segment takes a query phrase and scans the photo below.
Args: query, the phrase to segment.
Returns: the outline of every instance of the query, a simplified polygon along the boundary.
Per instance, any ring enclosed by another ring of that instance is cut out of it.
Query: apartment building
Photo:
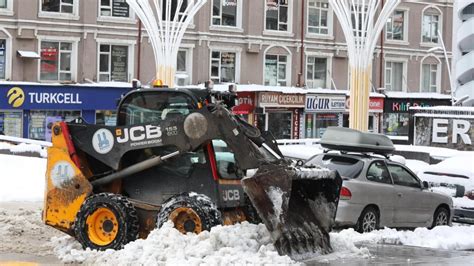
[[[455,89],[455,95],[457,99],[462,99],[463,105],[474,106],[474,1],[470,0],[463,0],[461,1],[455,1],[454,9],[453,48],[453,85]]]
[[[283,137],[319,137],[325,127],[335,125],[343,126],[348,115],[344,91],[348,91],[349,77],[347,50],[342,30],[328,0],[209,0],[194,18],[185,35],[177,60],[177,85],[201,83],[210,79],[217,83],[257,84],[272,87],[303,87],[333,91],[338,99],[338,115],[306,114],[304,104],[295,106],[276,106],[275,115],[269,115],[274,105],[259,102],[259,95],[252,96],[257,106],[263,108],[263,113],[248,118],[251,122],[261,120],[267,130],[274,121],[278,128],[286,128]],[[138,18],[123,0],[0,0],[0,79],[13,82],[18,81],[38,82],[44,84],[59,84],[129,82],[135,77],[148,85],[155,77],[155,66],[152,49],[145,29],[140,30]],[[388,22],[376,46],[371,83],[373,92],[384,92],[374,102],[380,109],[371,121],[373,130],[391,134],[407,134],[408,106],[444,104],[450,100],[449,81],[441,39],[451,57],[453,9],[452,0],[438,1],[403,1]],[[64,117],[87,113],[93,123],[99,120],[95,105],[88,109],[60,115]],[[54,114],[42,112],[40,118],[32,118],[24,109],[23,114],[15,112],[15,117],[30,117],[26,120],[37,121],[40,129],[46,118]],[[23,136],[31,136],[31,123],[26,123],[23,119]],[[310,126],[315,130],[301,129],[311,124],[305,121],[315,122]],[[281,126],[279,121],[287,121],[287,125]]]

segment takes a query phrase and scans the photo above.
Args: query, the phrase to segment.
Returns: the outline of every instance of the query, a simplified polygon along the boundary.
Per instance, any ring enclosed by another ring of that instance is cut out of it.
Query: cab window
[[[221,178],[226,179],[241,179],[242,175],[236,166],[234,154],[229,148],[225,141],[221,140],[212,140],[212,143],[215,155],[217,166],[217,170]]]
[[[194,109],[192,99],[186,94],[178,92],[144,92],[133,94],[127,97],[122,104],[119,111],[118,125],[133,125],[145,123],[159,123],[164,120],[178,116],[184,116],[190,113]]]
[[[392,177],[395,184],[398,185],[412,187],[417,188],[421,188],[420,181],[407,170],[401,166],[392,164],[389,164],[388,167],[390,173]]]

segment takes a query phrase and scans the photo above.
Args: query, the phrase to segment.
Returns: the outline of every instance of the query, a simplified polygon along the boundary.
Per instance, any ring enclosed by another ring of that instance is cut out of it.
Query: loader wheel
[[[126,244],[137,239],[139,227],[137,213],[133,205],[124,197],[120,195],[109,193],[102,193],[93,195],[86,199],[82,205],[76,217],[74,228],[76,239],[82,244],[83,248],[88,248],[100,250],[113,249],[121,249]]]
[[[205,230],[209,230],[214,226],[222,224],[221,214],[214,203],[206,195],[193,193],[184,193],[172,197],[163,204],[157,218],[157,227],[160,228],[166,221],[171,220],[174,224],[175,228],[182,233],[185,234],[189,232],[197,234]]]

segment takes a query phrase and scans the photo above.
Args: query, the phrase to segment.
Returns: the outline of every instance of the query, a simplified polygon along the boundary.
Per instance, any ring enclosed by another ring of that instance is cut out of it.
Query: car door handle
[[[402,197],[404,195],[401,193],[397,193],[398,197]]]

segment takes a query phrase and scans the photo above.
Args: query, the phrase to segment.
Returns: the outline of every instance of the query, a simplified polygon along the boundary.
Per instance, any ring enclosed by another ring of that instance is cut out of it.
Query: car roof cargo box
[[[352,129],[340,127],[328,127],[321,139],[320,143],[323,148],[342,151],[366,153],[373,153],[385,155],[393,152],[395,148],[391,140],[385,135],[373,133],[367,133]]]

